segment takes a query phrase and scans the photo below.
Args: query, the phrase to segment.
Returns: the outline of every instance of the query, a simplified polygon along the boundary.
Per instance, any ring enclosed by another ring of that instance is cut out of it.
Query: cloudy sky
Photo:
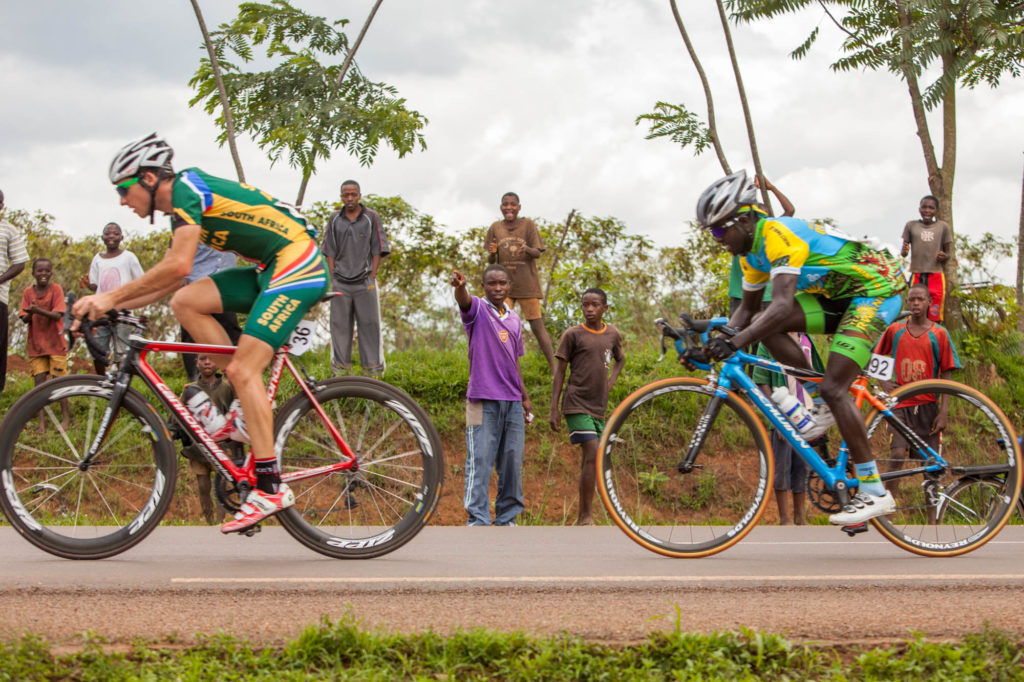
[[[410,105],[431,119],[425,133],[429,148],[400,160],[386,148],[369,170],[339,152],[311,181],[306,200],[337,199],[340,179],[356,177],[366,193],[400,196],[453,230],[497,221],[499,196],[508,189],[521,194],[524,214],[559,221],[573,208],[587,215],[617,216],[633,231],[663,244],[675,244],[702,188],[722,174],[711,152],[697,158],[664,140],[647,141],[633,120],[660,99],[704,111],[701,88],[665,1],[553,0],[385,0],[356,58],[368,77],[395,85]],[[103,224],[115,219],[130,231],[149,227],[119,205],[105,175],[112,155],[124,143],[156,129],[176,147],[176,163],[232,178],[234,171],[227,149],[218,149],[210,116],[189,106],[188,81],[204,51],[189,1],[97,0],[86,3],[0,0],[0,83],[4,88],[0,107],[0,182],[9,206],[53,213],[57,228],[76,235],[99,233]],[[834,74],[827,69],[841,38],[819,11],[782,22],[734,28],[766,174],[795,202],[798,216],[834,218],[845,231],[897,241],[905,221],[916,217],[917,201],[929,188],[904,84],[887,74]],[[1020,126],[1024,95],[1020,82],[1007,81],[998,92],[982,89],[960,95],[955,227],[961,231],[1016,236],[1023,156]],[[742,118],[713,2],[678,3],[713,85],[717,115],[731,165],[751,167]],[[241,144],[248,181],[286,200],[294,200],[301,176],[283,163],[274,167],[252,143]],[[326,1],[294,0],[297,6],[334,18],[348,17],[353,38],[369,12],[371,0]],[[793,62],[787,54],[818,24],[823,34],[811,58]],[[236,3],[202,1],[211,28],[234,15]]]

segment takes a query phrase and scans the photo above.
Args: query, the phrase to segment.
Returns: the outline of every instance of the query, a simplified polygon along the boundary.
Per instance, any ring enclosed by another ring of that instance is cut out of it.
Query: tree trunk
[[[549,274],[544,293],[544,301],[547,301],[554,274],[567,233],[576,214],[575,209],[571,209],[568,215],[558,244],[553,255],[552,261],[549,267]]]
[[[303,169],[303,176],[295,203],[296,207],[301,208],[308,183],[311,176],[311,165],[310,169]]]
[[[697,71],[703,88],[708,110],[708,126],[712,144],[722,168],[726,176],[732,172],[720,142],[715,121],[714,106],[709,82],[689,37],[677,8],[676,0],[670,0],[671,9],[681,35],[691,59]]]
[[[206,46],[223,111],[228,144],[239,182],[245,182],[244,172],[236,144],[234,125],[230,107],[220,68],[219,61],[216,55],[200,8],[197,0],[191,0],[192,5]]]
[[[342,66],[337,82],[338,87],[342,84],[353,60],[354,56],[360,45],[383,0],[376,0],[372,9],[355,42],[348,52]]]
[[[755,173],[758,177],[765,178],[760,161],[752,119],[734,47],[726,13],[721,0],[716,0],[716,5],[718,9],[736,82],[743,111]],[[762,198],[769,215],[774,215],[766,183],[761,182],[761,190]]]
[[[1016,281],[1016,299],[1018,310],[1017,329],[1024,332],[1024,179],[1022,179],[1021,208],[1020,213],[1018,233],[1018,247]]]

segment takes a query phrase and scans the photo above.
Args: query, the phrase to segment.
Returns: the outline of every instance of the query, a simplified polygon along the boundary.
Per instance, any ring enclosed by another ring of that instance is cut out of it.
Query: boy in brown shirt
[[[488,263],[497,263],[503,265],[509,273],[511,284],[508,295],[508,306],[519,303],[523,319],[527,320],[552,372],[556,369],[551,341],[543,322],[541,306],[542,293],[536,261],[546,248],[533,220],[518,217],[521,206],[518,195],[508,191],[502,198],[500,208],[504,220],[494,222],[488,229],[485,239],[485,244],[488,255]]]
[[[614,327],[603,322],[603,315],[608,309],[606,292],[597,288],[589,288],[583,294],[581,307],[585,323],[571,328],[562,335],[556,355],[557,365],[554,374],[549,423],[552,431],[560,430],[559,405],[567,364],[572,368],[561,408],[569,428],[570,443],[581,445],[581,469],[579,489],[579,510],[576,525],[594,525],[592,505],[597,473],[596,462],[599,439],[605,423],[605,413],[609,394],[625,362],[621,333]]]
[[[910,271],[911,275],[910,285],[923,284],[927,287],[931,296],[931,302],[928,312],[928,319],[937,322],[942,322],[944,310],[945,284],[944,265],[947,260],[952,240],[952,232],[948,223],[936,219],[938,208],[938,201],[933,195],[927,195],[920,200],[919,209],[921,219],[907,222],[902,236],[903,244],[901,255],[905,257],[910,253],[911,259]]]
[[[63,319],[66,308],[63,289],[57,284],[52,282],[52,262],[47,258],[36,258],[32,265],[32,273],[36,281],[34,285],[26,288],[22,297],[19,316],[28,326],[27,341],[27,353],[34,382],[37,386],[48,379],[67,375],[67,350],[63,328]],[[70,425],[67,399],[61,401],[62,418],[61,427],[66,430]],[[45,433],[46,414],[41,412],[38,433]]]

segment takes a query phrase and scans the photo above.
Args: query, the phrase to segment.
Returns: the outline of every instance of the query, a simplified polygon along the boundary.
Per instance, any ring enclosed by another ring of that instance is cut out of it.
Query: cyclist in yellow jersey
[[[241,531],[295,503],[292,491],[281,481],[272,436],[272,414],[262,376],[277,349],[286,341],[306,312],[328,291],[326,263],[315,242],[315,231],[309,228],[298,210],[255,188],[190,169],[175,173],[170,163],[174,152],[164,139],[153,133],[122,148],[112,162],[108,176],[121,198],[121,203],[152,222],[157,209],[172,216],[173,242],[162,260],[140,277],[112,291],[80,298],[73,308],[74,316],[97,319],[113,308],[138,308],[174,293],[170,304],[178,320],[199,344],[231,345],[228,335],[211,315],[227,311],[248,313],[249,317],[233,356],[213,356],[224,369],[242,406],[258,481],[234,518],[222,527],[222,533]],[[182,287],[183,278],[190,272],[195,252],[200,241],[217,250],[234,252],[257,266],[226,269]]]
[[[823,226],[792,218],[769,218],[758,206],[754,184],[742,170],[712,183],[697,201],[697,219],[732,255],[740,257],[744,276],[743,297],[729,324],[740,332],[730,338],[722,336],[713,338],[704,350],[712,357],[723,361],[748,344],[761,340],[778,362],[811,370],[803,351],[786,333],[790,331],[835,334],[819,393],[831,411],[815,410],[818,427],[803,435],[809,441],[821,435],[834,418],[849,450],[859,482],[858,490],[841,512],[831,515],[830,522],[837,525],[854,525],[895,510],[895,501],[882,483],[869,444],[863,418],[847,392],[870,358],[873,343],[901,310],[905,280],[895,256]],[[761,298],[769,278],[772,284],[772,302],[759,316]]]

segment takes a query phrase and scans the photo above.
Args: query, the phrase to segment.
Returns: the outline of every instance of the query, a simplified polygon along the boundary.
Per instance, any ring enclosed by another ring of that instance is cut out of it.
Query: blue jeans
[[[482,400],[478,403],[482,411],[482,419],[479,424],[467,423],[466,434],[467,456],[466,460],[464,506],[468,514],[467,526],[491,525],[489,497],[489,485],[492,469],[498,469],[498,488],[495,503],[495,525],[509,525],[524,509],[521,472],[523,457],[525,434],[524,418],[521,401]]]

